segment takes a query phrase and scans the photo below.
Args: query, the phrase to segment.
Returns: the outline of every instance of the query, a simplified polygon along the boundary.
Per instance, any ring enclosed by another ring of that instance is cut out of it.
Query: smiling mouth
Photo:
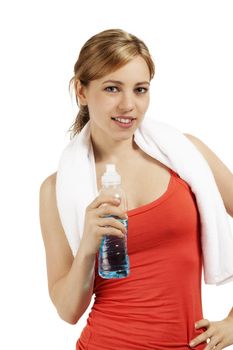
[[[136,119],[137,118],[129,117],[113,117],[110,119],[114,120],[123,121],[129,121],[130,120],[131,121]]]
[[[116,118],[112,117],[111,119],[113,120],[115,124],[121,128],[125,129],[128,128],[129,128],[134,124],[135,118]]]

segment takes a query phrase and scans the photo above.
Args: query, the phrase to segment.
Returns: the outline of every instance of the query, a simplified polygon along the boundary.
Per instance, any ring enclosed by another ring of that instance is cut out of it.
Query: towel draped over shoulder
[[[156,159],[174,171],[187,182],[195,195],[201,222],[201,240],[203,260],[204,279],[206,284],[213,284],[220,285],[233,280],[233,237],[228,216],[222,198],[218,189],[212,172],[205,158],[187,137],[174,126],[152,119],[145,118],[134,133],[134,141],[145,153]],[[90,136],[90,120],[80,132],[76,135],[63,150],[58,164],[56,184],[56,197],[59,214],[68,242],[74,256],[77,252],[83,232],[86,207],[93,201],[98,194],[94,153]]]

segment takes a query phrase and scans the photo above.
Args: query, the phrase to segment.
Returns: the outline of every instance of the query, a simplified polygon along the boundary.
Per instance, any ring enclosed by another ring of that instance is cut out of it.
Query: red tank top
[[[167,190],[162,196],[150,203],[128,211],[128,236],[127,245],[130,262],[130,276],[120,279],[103,279],[98,274],[98,252],[96,258],[95,282],[94,286],[95,300],[85,326],[76,344],[76,350],[150,350],[162,350],[175,348],[181,350],[190,349],[189,342],[204,330],[195,330],[194,322],[203,318],[201,297],[202,261],[200,241],[200,219],[195,197],[188,184],[170,169],[171,177]],[[203,349],[207,345],[202,343],[194,349]]]

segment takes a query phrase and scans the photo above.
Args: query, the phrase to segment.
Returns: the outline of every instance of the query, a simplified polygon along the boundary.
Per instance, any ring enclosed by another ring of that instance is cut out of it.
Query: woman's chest
[[[149,203],[157,199],[163,195],[166,191],[168,187],[170,181],[171,173],[167,167],[158,161],[154,160],[150,157],[150,160],[138,160],[134,162],[129,162],[118,164],[116,164],[116,168],[117,172],[121,175],[121,186],[124,190],[127,196],[128,206],[128,210],[130,210]],[[96,168],[97,186],[99,191],[102,186],[101,181],[101,177],[105,171],[106,162],[96,164]]]

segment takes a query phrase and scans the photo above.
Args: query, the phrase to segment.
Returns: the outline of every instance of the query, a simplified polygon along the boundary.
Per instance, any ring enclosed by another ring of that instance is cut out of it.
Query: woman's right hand
[[[116,198],[112,196],[108,195],[99,195],[87,206],[85,215],[84,228],[83,235],[81,240],[79,249],[81,249],[87,255],[95,255],[98,250],[99,250],[102,239],[106,235],[111,235],[119,237],[124,238],[127,231],[124,225],[118,220],[112,217],[103,217],[109,215],[113,215],[117,216],[122,219],[127,219],[127,213],[122,210],[119,206],[120,202],[116,202]]]

